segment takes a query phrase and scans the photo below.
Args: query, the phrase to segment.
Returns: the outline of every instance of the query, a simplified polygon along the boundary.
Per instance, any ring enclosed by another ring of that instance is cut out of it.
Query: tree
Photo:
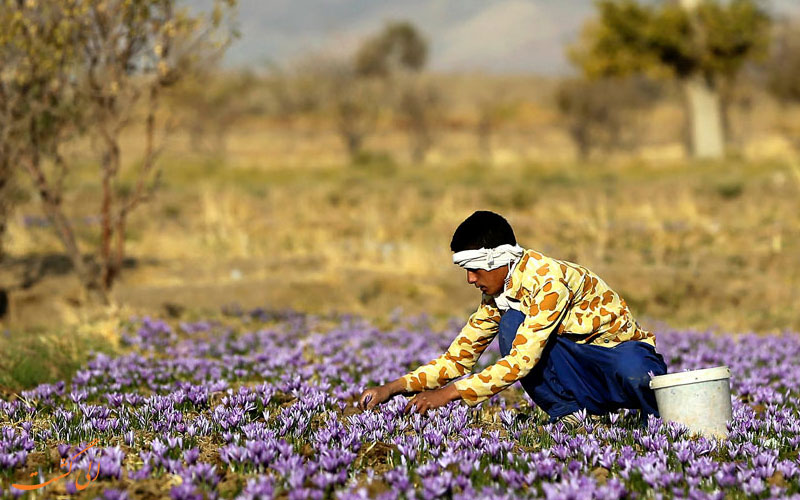
[[[211,15],[189,13],[187,9],[176,9],[174,0],[50,0],[38,1],[4,0],[0,24],[0,60],[3,64],[2,90],[3,112],[11,120],[2,133],[2,147],[29,173],[44,208],[84,286],[103,301],[108,301],[108,293],[122,266],[127,222],[130,213],[154,194],[160,171],[157,161],[162,145],[157,143],[158,116],[164,91],[185,76],[208,55],[225,49],[230,33],[221,29],[234,1],[216,1]],[[87,262],[63,204],[64,180],[73,166],[63,152],[64,146],[77,137],[91,138],[96,147],[101,195],[99,244]],[[120,141],[121,133],[135,125],[141,125],[144,131],[144,150],[129,177],[134,180],[129,184],[122,181],[123,153]]]
[[[365,40],[360,46],[355,58],[356,73],[365,76],[372,76],[389,77],[399,72],[406,71],[421,71],[426,63],[428,54],[427,43],[419,32],[411,23],[404,21],[387,23],[383,30],[376,35]]]
[[[800,103],[800,24],[784,21],[778,27],[775,34],[775,40],[771,54],[766,65],[766,80],[768,91],[784,104]],[[800,131],[795,123],[783,125],[796,150],[800,151]]]
[[[493,163],[493,152],[492,139],[500,127],[514,118],[520,109],[519,100],[510,96],[502,82],[487,82],[483,89],[479,89],[472,103],[476,117],[474,130],[479,153],[487,163]]]
[[[399,75],[395,81],[394,94],[390,98],[399,117],[401,125],[408,133],[411,160],[416,163],[422,163],[428,151],[434,144],[434,123],[444,104],[443,96],[432,82],[416,75]]]
[[[427,62],[428,50],[427,41],[411,23],[404,21],[388,22],[381,32],[363,41],[355,57],[355,71],[361,77],[377,79],[385,86],[386,94],[402,124],[409,131],[409,142],[412,161],[419,163],[423,161],[427,150],[433,145],[432,124],[435,114],[442,103],[441,96],[430,82],[423,79],[420,74]]]
[[[208,64],[192,74],[170,93],[170,101],[181,110],[181,126],[188,132],[192,147],[195,151],[212,150],[219,154],[225,154],[227,147],[227,137],[232,126],[242,118],[260,112],[262,107],[251,98],[259,82],[257,78],[252,72],[245,70],[236,72],[226,73],[216,64]]]
[[[80,64],[79,38],[81,39],[78,2],[47,2],[37,5],[9,0],[3,0],[0,10],[0,128],[0,173],[4,192],[17,179],[17,167],[22,166],[34,179],[38,187],[43,184],[45,175],[49,180],[49,188],[38,190],[46,212],[69,254],[80,256],[74,234],[63,212],[57,209],[62,203],[61,193],[67,165],[62,154],[62,145],[79,134],[84,115],[83,99],[77,90],[78,82],[72,70]],[[89,275],[82,258],[76,258],[73,264],[81,279]],[[3,192],[4,212],[9,209],[7,193]],[[49,162],[50,172],[43,171]]]
[[[374,79],[366,78],[357,73],[353,57],[324,53],[309,53],[285,67],[272,66],[264,83],[269,97],[267,107],[273,115],[288,125],[298,116],[304,113],[316,112],[332,121],[351,161],[355,162],[361,155],[366,138],[375,131],[380,107],[379,82]]]
[[[291,132],[299,117],[324,109],[328,105],[326,93],[327,83],[321,80],[325,71],[320,71],[316,63],[323,58],[313,58],[313,63],[304,58],[284,66],[268,62],[267,73],[262,81],[266,90],[266,101],[264,108],[268,114],[280,122],[282,126],[288,131],[292,148],[299,134]],[[347,64],[340,62],[336,65]]]
[[[315,101],[322,112],[330,115],[352,161],[356,160],[361,155],[365,139],[375,128],[379,112],[380,93],[378,87],[379,82],[359,76],[351,59],[332,56],[310,56],[298,63],[296,71],[304,80],[310,77],[314,84]]]
[[[640,128],[631,124],[642,109],[647,109],[658,96],[659,90],[652,82],[642,78],[607,78],[591,80],[580,78],[564,80],[558,87],[556,97],[558,106],[566,122],[567,128],[576,146],[580,159],[587,159],[593,150],[600,149],[607,153],[620,149],[632,149],[638,141]]]
[[[621,76],[637,73],[645,73],[679,78],[684,88],[690,133],[690,150],[697,157],[719,157],[723,151],[723,138],[719,91],[721,79],[734,79],[746,62],[764,56],[768,47],[770,19],[757,0],[732,0],[724,3],[720,0],[681,0],[680,6],[674,2],[665,2],[655,6],[641,4],[634,0],[598,0],[599,18],[584,28],[581,42],[571,49],[570,56],[588,77]]]

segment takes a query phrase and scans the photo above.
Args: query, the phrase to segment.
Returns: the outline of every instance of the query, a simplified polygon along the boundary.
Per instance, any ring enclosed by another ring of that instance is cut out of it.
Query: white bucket
[[[654,390],[659,412],[662,420],[679,422],[687,426],[690,431],[721,438],[727,437],[728,433],[726,425],[732,416],[732,406],[730,392],[730,369],[726,366],[667,374],[651,377],[650,388]]]

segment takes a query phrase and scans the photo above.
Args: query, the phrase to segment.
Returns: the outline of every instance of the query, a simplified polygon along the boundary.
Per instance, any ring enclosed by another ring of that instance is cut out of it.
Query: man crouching
[[[480,305],[443,355],[390,383],[365,390],[359,398],[359,407],[367,410],[399,393],[417,393],[406,406],[406,411],[414,409],[422,413],[457,399],[474,406],[519,381],[532,400],[549,415],[551,423],[583,409],[597,416],[623,408],[639,409],[642,420],[658,413],[654,393],[649,387],[650,374],[661,375],[668,371],[663,358],[655,349],[655,335],[640,327],[622,298],[589,269],[574,263],[549,257],[533,250],[518,246],[512,228],[503,217],[492,212],[477,211],[458,226],[451,241],[454,263],[467,270],[467,282],[483,291]],[[468,373],[486,348],[498,333],[501,359],[483,370],[446,385],[450,381]]]

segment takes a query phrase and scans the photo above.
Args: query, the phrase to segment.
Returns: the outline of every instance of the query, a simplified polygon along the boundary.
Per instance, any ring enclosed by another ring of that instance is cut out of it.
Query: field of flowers
[[[403,415],[405,400],[401,395],[370,412],[355,409],[355,399],[367,385],[389,381],[442,353],[457,332],[457,326],[434,332],[421,318],[384,332],[355,317],[320,317],[258,311],[229,313],[214,320],[174,324],[151,318],[133,319],[122,334],[124,349],[119,356],[95,355],[69,380],[24,391],[19,398],[0,401],[0,476],[3,498],[174,498],[464,498],[800,498],[800,336],[794,334],[766,336],[657,331],[658,345],[671,371],[729,365],[734,402],[729,439],[716,440],[688,434],[681,426],[652,419],[645,428],[637,427],[637,414],[626,410],[597,419],[585,418],[581,427],[567,429],[560,423],[551,425],[516,386],[473,409],[458,401],[426,414]],[[76,457],[70,475],[26,493],[11,484],[37,485],[66,473],[70,457]],[[480,361],[483,367],[498,356],[495,344]]]

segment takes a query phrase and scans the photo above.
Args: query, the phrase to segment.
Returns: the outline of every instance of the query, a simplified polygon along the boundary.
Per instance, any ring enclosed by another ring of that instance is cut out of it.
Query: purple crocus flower
[[[203,495],[190,483],[185,483],[175,486],[170,489],[170,498],[174,500],[203,500]]]

